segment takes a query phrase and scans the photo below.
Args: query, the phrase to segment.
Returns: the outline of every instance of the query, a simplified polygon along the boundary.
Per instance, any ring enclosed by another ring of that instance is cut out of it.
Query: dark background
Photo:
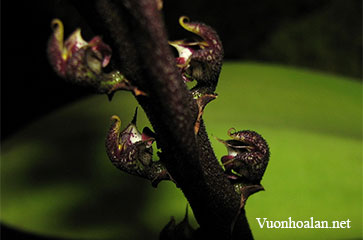
[[[178,24],[178,16],[187,15],[193,20],[202,21],[214,27],[219,34],[224,44],[226,60],[259,61],[269,63],[284,64],[313,69],[361,79],[362,54],[362,1],[358,0],[343,1],[337,0],[274,1],[270,0],[258,1],[227,1],[214,5],[207,1],[185,0],[187,1],[164,1],[164,13],[170,39],[177,39],[184,38],[185,32]],[[65,82],[54,74],[48,63],[45,50],[47,41],[51,33],[50,22],[54,17],[59,17],[64,22],[66,35],[71,33],[76,27],[81,27],[84,36],[88,41],[92,36],[89,32],[85,23],[79,17],[76,11],[68,1],[58,1],[42,0],[38,1],[3,1],[1,11],[1,128],[1,139],[7,138],[17,130],[38,118],[58,108],[63,105],[90,94],[89,90],[83,89]]]
[[[180,15],[187,15],[193,20],[202,21],[215,28],[223,41],[226,60],[256,61],[277,64],[283,64],[312,69],[354,78],[360,82],[362,78],[362,0],[343,1],[339,0],[320,0],[286,1],[271,0],[257,1],[224,1],[214,5],[207,1],[186,0],[182,1],[164,0],[164,13],[170,38],[172,40],[183,38],[185,33],[177,22]],[[37,0],[39,1],[2,1],[1,10],[1,140],[5,139],[28,124],[60,107],[91,94],[89,90],[66,83],[55,74],[49,66],[46,54],[46,43],[51,33],[50,22],[55,16],[63,20],[67,37],[75,28],[81,27],[86,41],[92,37],[86,23],[80,19],[75,9],[66,1]],[[17,235],[17,239],[25,235],[7,228],[2,228],[2,234]],[[30,239],[29,235],[23,239]]]

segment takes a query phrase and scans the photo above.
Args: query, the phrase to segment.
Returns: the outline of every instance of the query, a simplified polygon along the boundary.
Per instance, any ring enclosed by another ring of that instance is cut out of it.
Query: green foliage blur
[[[227,139],[227,129],[233,127],[239,130],[248,129],[257,131],[268,141],[271,151],[271,159],[262,182],[266,190],[250,197],[246,206],[247,216],[256,239],[300,239],[361,238],[362,212],[362,88],[360,81],[312,71],[252,63],[229,62],[224,65],[217,91],[220,96],[206,107],[204,117],[208,133],[218,158],[227,153],[224,147],[211,136]],[[118,92],[110,103],[105,96],[94,96],[65,107],[32,124],[3,142],[1,150],[1,222],[13,227],[44,235],[72,238],[121,239],[157,239],[158,234],[173,214],[179,222],[183,217],[187,202],[181,192],[171,182],[162,182],[157,189],[152,188],[149,182],[119,171],[109,161],[105,152],[104,141],[111,115],[120,115],[124,127],[130,122],[137,104],[132,95],[126,92]],[[352,227],[348,229],[260,229],[255,218],[265,218],[272,220],[286,220],[289,216],[296,220],[307,220],[312,217],[317,220],[350,220]],[[141,128],[149,124],[141,110],[137,125]]]

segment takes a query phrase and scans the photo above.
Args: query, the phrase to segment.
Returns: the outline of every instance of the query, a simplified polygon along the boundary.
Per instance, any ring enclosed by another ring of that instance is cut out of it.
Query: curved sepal
[[[268,144],[262,136],[256,132],[248,130],[238,131],[232,128],[228,130],[228,135],[233,139],[229,140],[223,140],[216,138],[227,147],[228,155],[222,157],[221,161],[225,168],[228,177],[236,182],[241,182],[255,184],[259,184],[262,178],[268,163],[270,155]]]
[[[227,147],[228,154],[222,157],[221,161],[224,167],[225,173],[230,180],[234,187],[236,192],[240,195],[241,199],[240,202],[240,206],[231,225],[231,232],[233,232],[235,224],[241,212],[241,210],[245,205],[248,198],[253,194],[265,189],[260,183],[269,161],[270,153],[268,145],[264,138],[256,132],[248,130],[238,131],[232,127],[227,133],[231,139],[227,140],[223,140],[218,138],[215,138]]]
[[[119,117],[115,115],[111,117],[111,126],[106,138],[106,151],[109,158],[114,165],[121,170],[133,175],[139,176],[147,179],[151,181],[153,186],[156,187],[159,182],[163,180],[172,180],[172,179],[165,167],[160,161],[153,161],[153,152],[152,145],[155,139],[152,135],[151,130],[147,128],[144,128],[143,133],[140,133],[136,126],[137,108],[134,117],[131,123],[127,125],[125,129],[121,131],[121,121]]]
[[[183,40],[169,41],[170,45],[176,48],[179,56],[176,59],[176,64],[180,71],[185,82],[196,80],[197,82],[196,86],[191,89],[191,92],[198,105],[198,114],[194,126],[194,131],[196,135],[199,132],[200,124],[204,109],[207,103],[216,98],[217,94],[214,93],[218,80],[221,69],[223,56],[223,47],[218,35],[211,27],[199,22],[190,22],[188,17],[182,15],[179,19],[180,25],[186,30],[195,34],[202,40],[192,41]]]
[[[70,78],[81,81],[87,81],[87,78],[94,78],[101,72],[101,68],[107,66],[111,57],[112,52],[110,47],[102,41],[99,36],[94,37],[90,42],[86,42],[81,35],[81,29],[76,29],[64,42],[64,26],[60,19],[52,19],[51,25],[53,32],[48,43],[48,54],[50,62],[56,73],[60,76],[66,78]]]
[[[217,84],[219,75],[221,68],[223,56],[223,47],[218,35],[213,28],[202,23],[198,22],[190,22],[188,17],[182,15],[179,19],[180,25],[185,29],[199,36],[203,40],[199,41],[190,41],[184,40],[170,41],[169,44],[177,49],[179,55],[176,59],[177,65],[181,70],[184,81],[191,81],[196,80],[198,84],[207,86],[212,89],[209,91],[213,92]]]
[[[79,85],[90,87],[94,89],[99,93],[104,93],[111,95],[118,90],[127,90],[131,91],[136,95],[147,95],[135,87],[118,71],[112,71],[108,73],[104,73],[104,68],[109,65],[112,53],[110,46],[103,42],[100,36],[95,36],[88,42],[83,39],[81,35],[81,29],[76,29],[64,42],[64,29],[63,24],[58,18],[51,21],[51,25],[53,32],[48,42],[47,50],[50,63],[56,73],[61,77]]]

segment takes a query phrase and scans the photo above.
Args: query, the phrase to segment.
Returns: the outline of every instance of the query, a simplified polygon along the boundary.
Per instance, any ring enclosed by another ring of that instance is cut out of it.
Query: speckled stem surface
[[[145,111],[157,135],[157,143],[162,152],[160,156],[175,181],[187,198],[197,220],[200,225],[199,236],[203,239],[210,237],[218,239],[253,239],[243,208],[231,236],[231,224],[240,206],[240,197],[236,192],[219,165],[208,138],[203,121],[202,121],[197,137],[194,133],[194,123],[198,114],[198,108],[176,67],[174,57],[169,45],[161,13],[157,8],[157,1],[153,0],[96,0],[94,1],[74,1],[80,12],[90,25],[102,29],[103,33],[114,52],[113,59],[122,73],[136,86],[141,90],[147,93],[147,96],[138,96],[137,100]]]

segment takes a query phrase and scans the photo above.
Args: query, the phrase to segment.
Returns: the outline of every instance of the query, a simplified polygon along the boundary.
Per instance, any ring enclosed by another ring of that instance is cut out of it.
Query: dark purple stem
[[[84,16],[91,26],[96,20],[101,20],[102,25],[98,21],[94,25],[100,29],[114,51],[112,59],[119,67],[120,71],[140,89],[149,95],[136,97],[145,111],[157,135],[157,142],[162,151],[160,156],[172,176],[188,200],[200,226],[200,233],[204,237],[211,237],[219,239],[253,239],[243,208],[234,229],[233,238],[230,233],[232,224],[240,205],[240,197],[236,192],[223,172],[211,147],[204,125],[203,120],[197,137],[194,133],[194,123],[198,114],[198,108],[189,91],[185,85],[175,65],[175,60],[168,42],[164,24],[160,12],[157,8],[155,0],[113,0],[96,0],[95,3],[74,1],[80,12]],[[99,17],[91,16],[90,12],[97,12]]]

